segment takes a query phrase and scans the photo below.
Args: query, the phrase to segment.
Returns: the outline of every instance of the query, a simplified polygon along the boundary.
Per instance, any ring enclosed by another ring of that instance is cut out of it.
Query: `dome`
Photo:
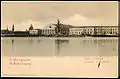
[[[29,30],[33,30],[33,25],[31,24],[29,28]]]

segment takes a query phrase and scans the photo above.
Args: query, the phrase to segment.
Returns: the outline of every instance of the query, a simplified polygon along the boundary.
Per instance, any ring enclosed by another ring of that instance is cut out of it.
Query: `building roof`
[[[46,29],[50,28],[54,29],[56,26],[53,24],[49,24],[47,25],[42,29]]]
[[[96,27],[101,28],[101,27],[106,28],[117,27],[119,26],[74,26],[71,28],[98,28]]]
[[[10,31],[7,29],[3,29],[0,31]]]
[[[106,28],[111,27],[119,27],[117,26],[77,26],[66,24],[60,24],[60,26],[72,28],[85,28],[98,27],[105,27],[103,28],[108,27]],[[56,24],[52,24],[56,26],[58,25]]]
[[[14,31],[14,33],[27,33],[27,31]]]

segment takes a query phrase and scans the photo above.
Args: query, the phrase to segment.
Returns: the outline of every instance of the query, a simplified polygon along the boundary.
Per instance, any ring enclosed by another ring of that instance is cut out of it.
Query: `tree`
[[[8,27],[8,25],[6,30],[8,31],[9,30]]]
[[[13,32],[14,30],[14,25],[13,23],[12,30]]]

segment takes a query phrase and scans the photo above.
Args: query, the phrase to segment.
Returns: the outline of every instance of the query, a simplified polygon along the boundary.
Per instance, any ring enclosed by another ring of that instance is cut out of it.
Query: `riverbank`
[[[71,36],[47,36],[35,35],[1,35],[1,37],[120,37],[119,35],[83,35]]]

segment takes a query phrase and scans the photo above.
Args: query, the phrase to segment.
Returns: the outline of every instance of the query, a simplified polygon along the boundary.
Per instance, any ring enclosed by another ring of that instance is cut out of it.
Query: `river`
[[[53,37],[1,37],[2,51],[2,56],[117,56],[118,54],[118,38],[116,37],[59,37],[61,38]]]

